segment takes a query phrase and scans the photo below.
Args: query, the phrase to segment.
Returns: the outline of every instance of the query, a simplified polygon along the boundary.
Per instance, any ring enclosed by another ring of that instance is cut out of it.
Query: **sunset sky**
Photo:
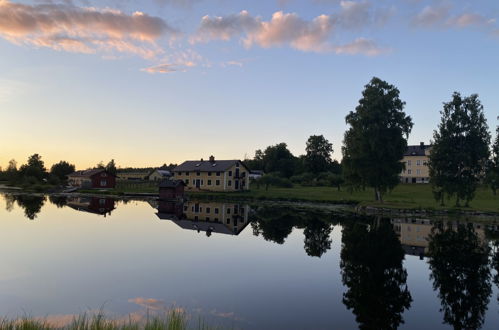
[[[324,134],[333,144],[334,158],[340,159],[346,114],[355,108],[364,85],[375,75],[397,86],[415,125],[408,143],[429,142],[438,123],[443,102],[450,100],[453,90],[464,94],[479,93],[492,132],[495,128],[499,111],[499,0],[370,0],[350,1],[328,0],[119,0],[54,0],[14,1],[0,0],[0,165],[3,169],[13,157],[21,164],[33,153],[40,153],[48,166],[64,159],[83,169],[114,158],[119,166],[153,166],[214,155],[219,159],[241,159],[271,144],[286,142],[295,156],[304,153],[306,139],[313,134]]]

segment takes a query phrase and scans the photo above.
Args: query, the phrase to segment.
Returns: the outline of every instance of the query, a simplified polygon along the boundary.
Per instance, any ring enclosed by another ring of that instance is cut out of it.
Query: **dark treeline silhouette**
[[[289,150],[286,143],[280,143],[272,146],[268,146],[264,151],[257,150],[253,159],[246,159],[245,164],[252,170],[261,170],[266,173],[263,177],[256,181],[257,186],[264,185],[267,190],[269,186],[287,187],[291,187],[295,184],[299,184],[307,186],[336,186],[339,190],[343,182],[341,165],[337,160],[332,160],[333,148],[332,144],[322,135],[311,135],[306,143],[306,155],[294,156]]]
[[[46,201],[46,197],[42,196],[22,194],[17,195],[13,194],[5,194],[4,197],[6,201],[6,210],[9,212],[13,210],[15,203],[24,210],[25,217],[30,220],[34,220],[40,212]]]

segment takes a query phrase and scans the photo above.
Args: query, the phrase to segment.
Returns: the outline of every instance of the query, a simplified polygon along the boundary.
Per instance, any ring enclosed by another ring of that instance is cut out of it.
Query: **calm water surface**
[[[350,218],[324,210],[301,209],[279,206],[192,202],[181,204],[134,201],[125,202],[102,198],[61,198],[3,194],[0,198],[0,247],[3,252],[0,270],[0,315],[10,317],[22,315],[42,316],[62,324],[77,314],[101,308],[112,317],[140,318],[150,313],[159,313],[172,307],[184,309],[194,319],[201,318],[212,324],[237,329],[349,329],[361,327],[368,329],[449,329],[499,329],[498,283],[497,271],[499,260],[495,239],[499,237],[494,227],[454,221],[442,224],[425,219],[402,219]]]

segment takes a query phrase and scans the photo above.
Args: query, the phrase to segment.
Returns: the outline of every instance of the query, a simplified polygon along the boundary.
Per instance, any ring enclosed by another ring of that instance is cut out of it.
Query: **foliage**
[[[445,197],[451,197],[456,196],[456,206],[460,206],[460,200],[464,200],[467,207],[474,196],[476,188],[482,178],[489,155],[490,135],[484,114],[483,107],[476,94],[463,98],[459,93],[455,92],[451,101],[443,104],[442,117],[438,129],[434,131],[434,140],[429,159],[430,176],[435,199],[443,205]]]
[[[357,188],[369,186],[375,188],[375,200],[382,200],[382,195],[396,186],[399,182],[399,175],[403,169],[402,159],[407,147],[407,138],[412,129],[413,124],[411,118],[403,112],[405,104],[399,97],[399,89],[378,78],[373,78],[362,93],[363,97],[359,101],[357,108],[346,116],[346,122],[351,126],[345,133],[344,137],[343,156],[343,167],[345,178],[352,186]]]
[[[455,227],[450,223],[446,225],[439,223],[433,227],[429,239],[428,253],[430,257],[429,262],[434,289],[438,290],[444,314],[444,321],[456,329],[478,329],[482,326],[491,294],[491,272],[489,262],[489,247],[485,242],[481,242],[473,228],[472,224],[467,225],[459,224]]]
[[[65,161],[61,161],[51,166],[50,175],[57,177],[61,182],[63,182],[67,180],[67,175],[71,174],[71,173],[75,172],[75,165],[69,163]]]
[[[106,165],[105,169],[107,170],[107,172],[115,176],[117,175],[117,168],[114,159],[113,159]]]
[[[402,315],[404,311],[410,307],[412,300],[407,284],[407,271],[403,266],[404,252],[392,225],[387,221],[379,220],[373,221],[367,224],[356,221],[347,222],[343,226],[341,258],[340,264],[343,284],[347,287],[347,291],[343,294],[343,302],[347,308],[352,310],[355,315],[360,329],[397,329],[404,321]]]
[[[487,169],[487,182],[490,187],[495,195],[496,195],[499,188],[499,126],[497,126],[496,131],[496,138],[494,143],[492,147],[492,157],[488,164]]]
[[[331,143],[322,135],[311,135],[307,141],[306,146],[306,154],[304,158],[304,162],[306,170],[313,173],[318,173],[323,172],[328,170],[332,162],[331,155],[333,152],[333,148]]]
[[[27,164],[22,165],[19,170],[19,174],[22,178],[26,178],[30,177],[34,178],[39,181],[47,178],[48,174],[44,164],[39,154],[34,154],[28,158]]]
[[[261,178],[257,179],[255,183],[258,185],[264,185],[266,190],[268,190],[269,186],[273,186],[287,188],[292,188],[293,184],[292,183],[289,179],[280,177],[278,174],[273,173],[269,173],[262,176]]]

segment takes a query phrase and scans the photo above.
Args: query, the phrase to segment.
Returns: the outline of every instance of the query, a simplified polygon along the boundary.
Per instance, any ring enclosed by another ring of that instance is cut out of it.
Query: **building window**
[[[209,214],[211,210],[211,208],[209,207],[206,208],[206,213],[208,213]]]
[[[220,180],[216,180],[216,185],[219,186],[220,184]]]
[[[226,220],[227,225],[228,224],[230,224],[230,220],[228,217]]]
[[[227,214],[230,214],[231,213],[231,209],[229,208],[227,208]]]
[[[417,166],[420,166],[421,164],[421,160],[417,160]]]
[[[189,176],[189,172],[186,172],[185,175],[188,176]]]
[[[422,174],[421,173],[421,172],[418,168],[416,171],[417,176],[418,175]]]
[[[105,199],[99,199],[99,204],[101,205],[105,205],[106,201]]]
[[[221,172],[216,172],[216,175],[219,176],[221,175]]]
[[[230,176],[232,176],[232,171],[229,171],[228,174]]]
[[[232,181],[230,180],[228,180],[228,186],[231,186],[232,185]]]
[[[219,214],[219,209],[218,208],[214,208],[214,212],[215,214]]]
[[[217,222],[220,220],[218,218],[214,218],[214,221]]]
[[[211,176],[212,174],[212,172],[208,172],[208,176]]]
[[[188,209],[188,207],[186,206],[184,206],[184,211],[187,211]]]
[[[210,221],[210,217],[206,217],[206,221]]]
[[[207,183],[210,187],[212,185],[212,181],[210,180],[208,180]]]
[[[410,175],[412,174],[412,170],[409,169],[408,172],[409,176]]]
[[[198,220],[198,216],[195,216],[194,219],[195,220],[197,221]]]
[[[239,163],[236,163],[236,167],[239,168]]]
[[[189,183],[189,179],[185,179],[185,184],[188,185]]]
[[[107,181],[105,180],[101,180],[100,185],[102,186],[106,186],[107,185]]]
[[[200,172],[199,171],[195,174],[198,176],[200,176]]]
[[[407,163],[408,166],[411,166],[412,165],[412,161],[410,160],[408,160]]]

